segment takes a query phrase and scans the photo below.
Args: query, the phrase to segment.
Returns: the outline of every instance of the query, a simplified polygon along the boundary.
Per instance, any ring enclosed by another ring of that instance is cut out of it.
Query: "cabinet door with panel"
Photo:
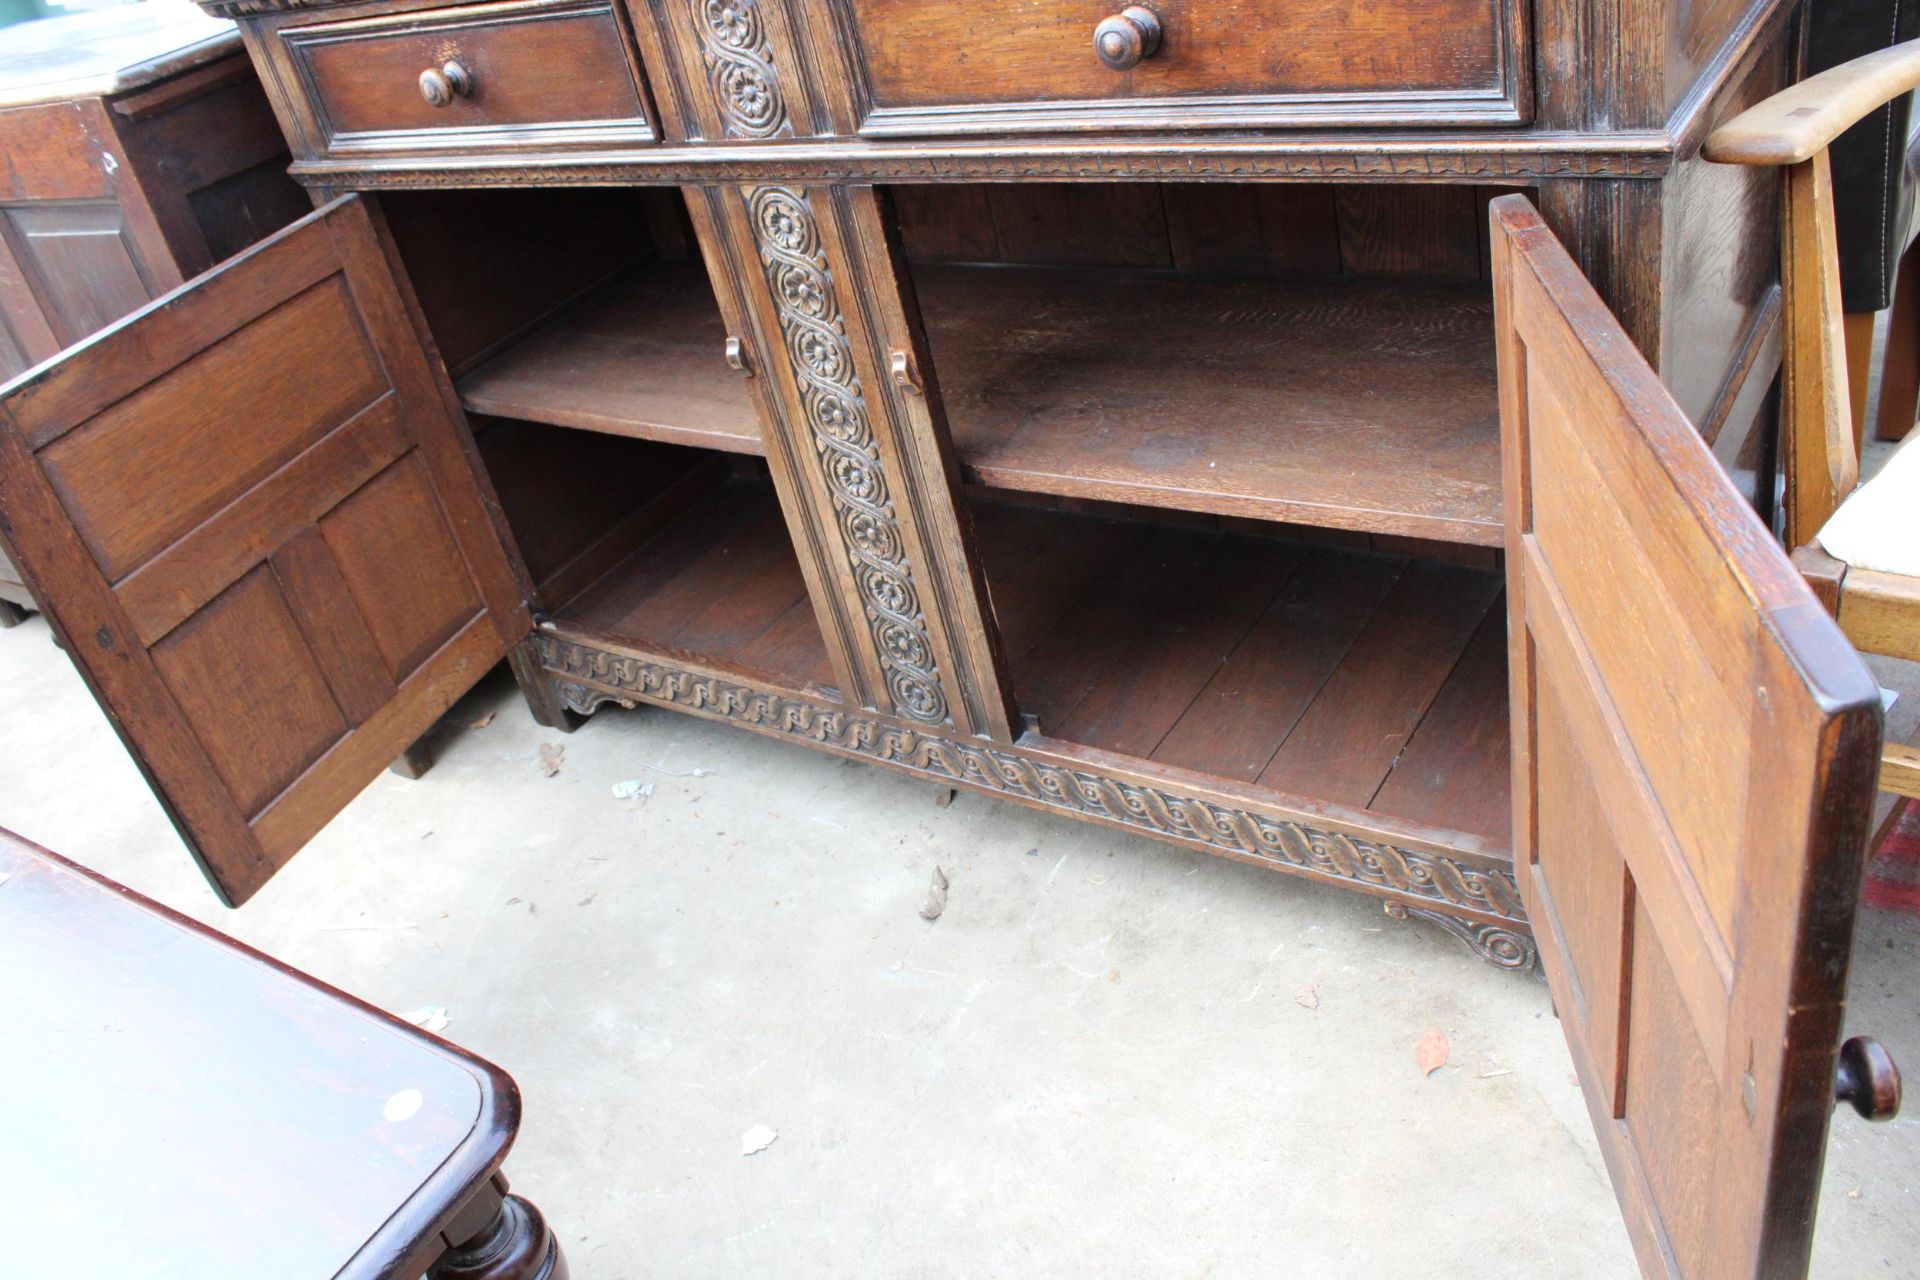
[[[1899,1077],[1871,1041],[1839,1042],[1881,730],[1878,686],[1572,260],[1524,197],[1506,196],[1492,206],[1504,461],[1516,870],[1575,1066],[1644,1273],[1675,1277],[1804,1275],[1839,1060],[1842,1093],[1867,1115],[1892,1114]]]
[[[530,613],[443,373],[431,359],[367,205],[351,196],[311,215],[9,387],[0,421],[0,531],[88,682],[224,900],[242,902],[530,630]]]

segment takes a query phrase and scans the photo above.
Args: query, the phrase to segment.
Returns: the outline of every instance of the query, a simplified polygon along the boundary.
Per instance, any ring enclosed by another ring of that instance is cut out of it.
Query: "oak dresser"
[[[661,706],[1382,898],[1388,913],[1443,925],[1498,966],[1561,965],[1576,992],[1632,991],[1633,1024],[1567,1023],[1645,1266],[1678,1275],[1789,1273],[1803,1268],[1826,1129],[1879,711],[1868,680],[1767,537],[1781,333],[1778,174],[1699,158],[1708,128],[1787,83],[1797,41],[1794,6],[1769,0],[1290,0],[1035,0],[1016,6],[945,0],[232,0],[205,6],[237,20],[318,212],[73,354],[8,386],[0,442],[0,537],[60,606],[53,621],[223,897],[239,904],[491,666],[508,657],[539,720],[563,728],[609,704]],[[1622,861],[1653,838],[1671,876],[1635,897]],[[1592,854],[1547,880],[1515,875],[1553,846]],[[1508,627],[1535,551],[1545,576]]]

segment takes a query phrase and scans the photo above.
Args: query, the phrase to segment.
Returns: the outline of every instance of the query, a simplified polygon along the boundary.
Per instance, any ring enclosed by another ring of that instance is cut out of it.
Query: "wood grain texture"
[[[1508,542],[1516,861],[1569,1044],[1643,1271],[1681,1276],[1795,1274],[1805,1267],[1827,1126],[1880,730],[1878,687],[1532,207],[1517,197],[1496,201],[1494,238]],[[1596,818],[1606,829],[1603,861],[1594,860]]]
[[[1369,123],[1408,117],[1434,122],[1520,120],[1526,111],[1518,96],[1524,38],[1522,9],[1503,0],[1403,0],[1360,8],[1317,0],[1278,9],[1254,4],[1210,5],[1164,0],[1154,8],[1163,34],[1158,49],[1127,71],[1110,69],[1093,52],[1094,27],[1119,8],[1102,0],[1040,0],[1016,21],[983,21],[971,7],[948,0],[847,0],[808,7],[823,21],[844,20],[854,33],[848,61],[870,104],[860,126],[867,135],[965,133],[1045,129]]]
[[[1437,759],[1485,730],[1487,704],[1503,709],[1504,649],[1483,642],[1463,661],[1471,638],[1499,634],[1500,575],[1485,569],[1319,547],[1302,542],[982,500],[975,507],[988,579],[1022,707],[1052,739],[1360,811],[1376,809],[1505,844],[1507,775],[1485,761]],[[1491,721],[1504,734],[1504,712]]]
[[[462,404],[479,413],[748,454],[763,453],[760,420],[742,376],[724,363],[725,330],[700,264],[653,262],[609,282],[459,380]]]
[[[1477,283],[1267,280],[1137,273],[925,267],[914,275],[954,444],[968,477],[1002,487],[1493,545],[1500,536],[1487,296]]]
[[[272,57],[286,69],[276,81],[298,95],[285,103],[305,126],[316,154],[485,150],[539,144],[560,148],[650,143],[656,140],[622,13],[605,0],[561,0],[537,3],[510,2],[448,10],[401,7],[398,12],[297,26],[275,33]],[[425,100],[418,78],[457,62],[472,86],[438,107]]]
[[[0,528],[71,653],[223,897],[241,902],[527,632],[530,618],[434,371],[363,206],[349,199],[320,212],[8,391],[0,437]],[[399,410],[369,435],[365,411],[387,403]]]
[[[737,479],[713,490],[613,567],[558,614],[558,620],[639,644],[699,654],[703,660],[735,665],[798,688],[834,689],[832,669],[771,485]]]

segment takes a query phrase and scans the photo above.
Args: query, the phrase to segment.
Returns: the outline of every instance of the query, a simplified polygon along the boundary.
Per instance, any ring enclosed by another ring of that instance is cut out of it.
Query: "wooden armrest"
[[[1764,100],[1715,129],[1707,138],[1702,153],[1713,162],[1757,165],[1794,165],[1813,158],[1848,128],[1884,104],[1920,86],[1920,40],[1914,40],[1860,57],[1811,77]]]

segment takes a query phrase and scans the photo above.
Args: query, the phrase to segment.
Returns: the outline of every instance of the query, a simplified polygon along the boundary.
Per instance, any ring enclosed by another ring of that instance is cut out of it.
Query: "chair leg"
[[[1920,255],[1910,246],[1900,261],[1895,287],[1889,310],[1887,342],[1882,364],[1881,390],[1874,434],[1881,440],[1902,440],[1913,426],[1920,399]]]
[[[1856,451],[1864,438],[1867,415],[1877,312],[1845,313],[1843,320],[1843,330],[1852,422]]]

